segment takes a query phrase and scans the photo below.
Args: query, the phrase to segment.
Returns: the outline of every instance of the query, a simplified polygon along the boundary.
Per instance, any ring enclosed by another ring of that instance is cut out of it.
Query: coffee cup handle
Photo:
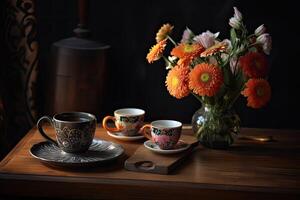
[[[107,121],[112,120],[114,123],[116,120],[116,118],[112,116],[107,116],[103,118],[102,124],[103,128],[110,132],[118,132],[121,130],[117,127],[108,127],[107,125]]]
[[[58,145],[56,141],[52,139],[44,132],[43,127],[43,121],[48,121],[51,125],[52,127],[53,125],[53,123],[51,118],[47,116],[44,116],[40,118],[37,123],[37,127],[39,131],[39,132],[44,138],[52,143],[55,143],[53,144]]]
[[[146,130],[151,128],[151,125],[149,124],[144,124],[146,125],[142,126],[139,132],[144,135],[147,139],[152,140],[151,133],[147,132],[148,131]]]

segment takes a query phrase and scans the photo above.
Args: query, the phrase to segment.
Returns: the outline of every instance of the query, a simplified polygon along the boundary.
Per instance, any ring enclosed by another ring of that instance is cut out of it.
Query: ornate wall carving
[[[37,76],[38,54],[38,43],[36,40],[36,29],[35,6],[34,0],[6,0],[3,7],[3,23],[4,30],[3,34],[5,55],[5,61],[1,70],[2,88],[2,96],[3,106],[5,113],[6,128],[6,136],[5,141],[11,146],[33,126],[37,115],[36,100],[36,84]]]

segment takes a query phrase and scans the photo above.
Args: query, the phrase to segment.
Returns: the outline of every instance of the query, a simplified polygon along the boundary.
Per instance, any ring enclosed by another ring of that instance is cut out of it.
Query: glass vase
[[[238,115],[231,109],[224,108],[220,108],[217,106],[213,106],[208,104],[204,104],[199,110],[197,110],[194,114],[192,118],[192,125],[193,131],[195,135],[198,139],[200,143],[206,147],[216,149],[225,149],[229,147],[234,142],[235,136],[239,133],[240,129],[240,120]]]

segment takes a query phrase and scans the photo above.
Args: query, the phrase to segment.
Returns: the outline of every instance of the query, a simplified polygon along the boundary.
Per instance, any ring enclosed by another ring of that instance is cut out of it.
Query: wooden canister
[[[52,44],[51,68],[49,72],[48,91],[49,92],[46,96],[47,105],[46,106],[47,113],[52,114],[68,111],[80,111],[89,112],[97,115],[101,112],[101,108],[103,104],[107,67],[107,53],[109,46],[90,39],[90,33],[86,26],[87,22],[87,2],[83,0],[79,2],[79,16],[80,22],[74,31],[75,37],[64,39]]]

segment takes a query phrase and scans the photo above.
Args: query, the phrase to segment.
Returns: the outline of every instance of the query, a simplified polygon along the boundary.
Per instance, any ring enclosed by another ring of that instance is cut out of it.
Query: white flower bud
[[[256,27],[255,34],[257,37],[265,33],[266,31],[266,26],[265,28],[264,24],[260,25],[257,29]]]
[[[267,33],[265,33],[263,34],[258,37],[257,36],[256,42],[262,45],[263,49],[264,52],[268,55],[269,55],[272,47],[272,41],[271,36]]]
[[[230,40],[229,39],[225,39],[221,42],[225,42],[227,45],[227,50],[231,50],[232,49],[232,45]]]
[[[218,63],[218,62],[215,57],[211,56],[212,57],[209,57],[208,63],[214,65],[216,65],[217,67]]]
[[[238,59],[236,56],[234,58],[233,56],[230,60],[230,68],[233,75],[236,75],[238,71],[239,66]]]
[[[242,16],[241,12],[236,8],[238,7],[234,7],[234,19],[235,17],[238,21],[242,21]]]
[[[267,33],[265,33],[257,37],[256,41],[261,44],[264,44],[267,40],[267,39],[269,36],[269,34]]]
[[[233,18],[230,18],[229,23],[230,26],[237,30],[239,30],[241,26],[241,24],[239,20],[238,21],[235,17],[231,17]]]
[[[189,43],[193,36],[193,35],[192,31],[188,28],[186,28],[183,33],[181,41],[181,43]]]
[[[270,37],[267,42],[263,45],[263,51],[268,55],[270,55],[270,52],[272,48],[272,41],[271,37]]]

